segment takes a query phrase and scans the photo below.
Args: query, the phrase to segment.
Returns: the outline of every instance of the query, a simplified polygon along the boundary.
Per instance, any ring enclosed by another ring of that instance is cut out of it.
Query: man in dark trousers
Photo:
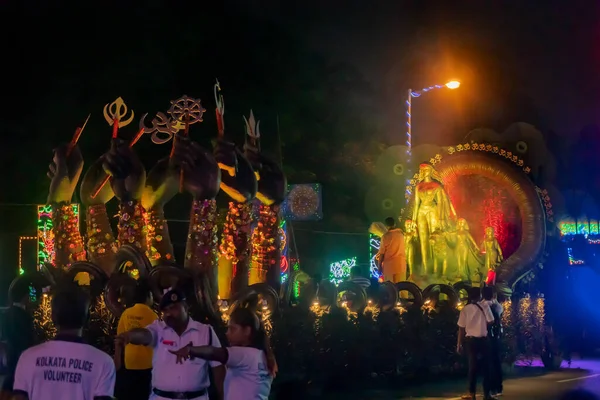
[[[481,293],[479,288],[471,288],[469,291],[469,303],[461,310],[458,322],[459,330],[458,334],[457,353],[463,354],[463,345],[467,349],[468,365],[469,392],[463,396],[462,399],[476,400],[476,390],[477,376],[480,371],[483,375],[483,382],[484,400],[492,400],[491,391],[488,372],[489,368],[489,359],[488,326],[494,322],[494,317],[488,305],[484,303],[479,303],[481,299]]]
[[[26,308],[29,301],[29,285],[22,280],[16,283],[11,292],[11,305],[4,316],[2,323],[2,344],[5,348],[7,364],[7,374],[2,386],[2,392],[0,399],[6,398],[13,390],[14,375],[19,358],[23,351],[34,345],[34,329],[33,320]]]
[[[501,396],[503,391],[503,381],[500,350],[502,330],[501,317],[503,311],[503,307],[497,300],[497,295],[493,287],[487,286],[482,289],[483,297],[483,303],[487,304],[490,308],[494,317],[494,321],[490,328],[488,333],[490,349],[489,350],[489,354],[490,366],[489,364],[490,387],[492,395]]]

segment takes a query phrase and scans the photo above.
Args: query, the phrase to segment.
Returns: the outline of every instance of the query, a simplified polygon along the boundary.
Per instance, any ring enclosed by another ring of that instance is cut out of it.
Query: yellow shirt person
[[[144,328],[151,324],[158,319],[158,315],[147,305],[142,303],[138,303],[133,306],[125,310],[121,316],[118,324],[117,335],[137,328]],[[125,346],[125,356],[124,354],[125,368],[128,370],[146,370],[152,368],[152,362],[153,352],[151,347],[129,344]]]

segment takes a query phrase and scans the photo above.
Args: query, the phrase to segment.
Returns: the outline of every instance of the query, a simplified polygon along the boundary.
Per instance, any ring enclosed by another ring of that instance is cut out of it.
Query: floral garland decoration
[[[188,235],[188,244],[186,247],[186,258],[185,262],[186,266],[193,266],[200,267],[201,271],[210,275],[214,274],[214,270],[217,262],[217,235],[216,212],[216,200],[194,200],[192,206],[190,220],[190,229]]]
[[[259,209],[258,224],[254,230],[252,236],[252,258],[250,276],[251,277],[250,284],[266,282],[269,271],[276,267],[279,260],[280,248],[279,223],[278,206],[268,205],[261,204]]]
[[[128,201],[120,204],[118,218],[119,218],[118,227],[118,239],[119,245],[124,245],[129,244],[143,251],[147,250],[147,244],[146,240],[147,236],[147,228],[144,215],[145,211],[140,202],[136,201]]]
[[[72,204],[62,204],[54,207],[53,216],[53,226],[56,252],[55,259],[56,266],[64,268],[68,267],[73,262],[86,260],[86,253],[84,247],[83,240],[79,231],[78,224],[78,220]]]
[[[167,221],[164,217],[164,213],[162,209],[152,209],[145,213],[145,222],[147,229],[147,247],[148,245],[147,255],[149,260],[155,263],[161,260],[165,260],[168,262],[174,261],[173,248],[169,245],[164,246],[163,243],[164,238],[168,233],[168,228]],[[161,248],[162,252],[157,248]]]
[[[229,209],[224,226],[220,247],[220,253],[228,259],[233,261],[234,267],[242,257],[248,254],[249,250],[248,241],[248,233],[242,228],[251,224],[251,207],[249,203],[241,203],[229,202]]]
[[[90,258],[101,258],[117,252],[117,246],[111,230],[105,205],[103,204],[96,205],[88,206],[86,218],[87,226],[87,248],[90,254]]]

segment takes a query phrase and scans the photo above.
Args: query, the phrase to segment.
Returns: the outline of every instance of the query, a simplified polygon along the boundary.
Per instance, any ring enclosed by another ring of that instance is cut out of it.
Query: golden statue
[[[446,232],[439,231],[439,230],[430,235],[430,243],[432,251],[433,257],[433,274],[434,278],[438,279],[442,278],[446,278],[448,269],[448,252],[449,250]]]
[[[412,220],[416,222],[417,231],[420,242],[422,262],[422,272],[427,273],[432,260],[432,248],[430,240],[431,235],[439,231],[443,233],[451,231],[456,219],[456,213],[446,192],[439,176],[431,164],[424,163],[420,165],[419,174],[419,182],[416,186],[415,191],[415,196]]]
[[[468,264],[469,254],[473,255],[479,263],[479,256],[480,250],[469,231],[469,227],[466,220],[463,218],[459,218],[457,222],[456,241],[456,245],[457,271],[457,278],[463,281],[470,281],[471,273],[476,271],[471,271]]]
[[[495,236],[494,227],[487,227],[485,230],[485,235],[482,246],[482,250],[485,254],[485,266],[487,273],[487,284],[494,284],[495,282],[496,269],[500,264],[503,260],[503,256],[501,248]]]
[[[412,220],[407,220],[405,223],[405,230],[404,234],[405,250],[406,263],[409,271],[409,280],[414,280],[417,276],[422,275],[422,272],[415,269],[416,267],[414,260],[417,243],[417,232],[414,224]]]

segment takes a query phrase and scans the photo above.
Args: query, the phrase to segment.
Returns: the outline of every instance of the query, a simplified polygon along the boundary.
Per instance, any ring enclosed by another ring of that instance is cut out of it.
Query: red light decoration
[[[281,256],[281,260],[280,264],[281,274],[287,273],[289,266],[289,264],[286,256]]]

